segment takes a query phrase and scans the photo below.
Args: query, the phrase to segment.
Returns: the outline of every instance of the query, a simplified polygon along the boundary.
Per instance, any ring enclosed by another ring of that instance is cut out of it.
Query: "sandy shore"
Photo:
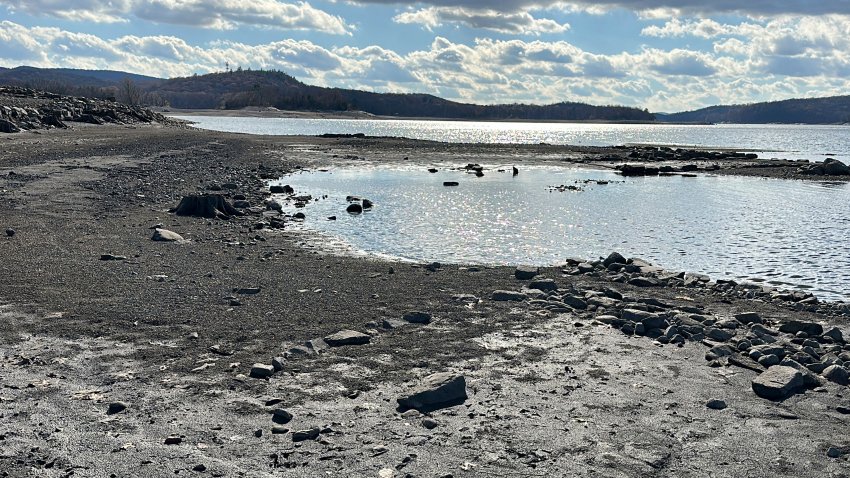
[[[321,476],[418,477],[543,476],[848,476],[850,390],[837,377],[850,359],[845,305],[660,270],[636,261],[609,269],[601,261],[544,269],[535,280],[517,278],[513,267],[430,266],[323,254],[300,231],[270,228],[275,216],[260,212],[226,220],[176,216],[168,212],[183,196],[227,185],[220,193],[261,206],[268,193],[264,180],[303,167],[372,163],[444,164],[490,161],[611,166],[614,149],[544,146],[460,145],[373,138],[260,137],[171,127],[85,127],[0,137],[0,234],[0,265],[0,477]],[[464,378],[468,399],[424,413],[399,409],[398,398],[406,397],[434,372]],[[803,370],[789,397],[769,399],[754,394],[753,381],[794,361]],[[353,341],[367,344],[329,347],[317,340],[343,330],[357,331]],[[181,234],[185,242],[151,242],[155,225]],[[276,356],[279,370],[267,378],[251,378],[253,364],[270,366]],[[752,162],[728,163],[728,174],[750,174]],[[427,324],[402,319],[409,311],[427,312]],[[764,175],[782,176],[779,167],[762,168]],[[762,358],[774,354],[783,366]]]

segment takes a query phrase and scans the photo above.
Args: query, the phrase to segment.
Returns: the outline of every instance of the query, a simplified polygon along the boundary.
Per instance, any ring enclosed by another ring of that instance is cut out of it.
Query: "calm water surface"
[[[301,173],[283,178],[280,183],[291,184],[298,193],[329,197],[307,206],[305,227],[334,236],[360,250],[414,260],[456,263],[555,265],[568,257],[595,258],[616,250],[627,256],[643,257],[669,269],[707,273],[716,278],[763,280],[775,285],[810,289],[823,298],[850,299],[850,256],[846,248],[850,226],[850,186],[842,184],[722,177],[623,178],[606,171],[560,168],[524,168],[517,177],[487,169],[481,179],[463,172],[444,170],[432,175],[422,167],[414,169],[363,168]],[[345,213],[347,195],[365,196],[376,203],[374,210],[356,217]],[[547,186],[574,185],[578,180],[583,192],[551,192]],[[606,185],[580,183],[588,179],[612,181]],[[460,181],[460,187],[443,187],[446,180]],[[336,222],[325,219],[335,214]]]
[[[372,136],[389,136],[459,143],[492,143],[535,144],[543,142],[551,144],[593,146],[608,146],[628,144],[654,144],[677,145],[685,147],[730,148],[742,151],[754,151],[767,158],[805,159],[821,161],[828,155],[850,164],[850,126],[774,125],[686,125],[638,124],[542,123],[449,121],[405,120],[368,120],[191,116],[175,117],[196,122],[198,127],[211,130],[269,135],[318,135],[328,133],[344,134],[361,133]]]

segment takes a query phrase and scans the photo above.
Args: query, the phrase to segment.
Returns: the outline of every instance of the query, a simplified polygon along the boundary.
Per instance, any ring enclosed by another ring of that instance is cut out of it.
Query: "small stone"
[[[426,324],[430,323],[432,319],[432,315],[429,313],[417,311],[411,311],[404,314],[403,319],[404,320],[410,323],[422,324]]]
[[[708,338],[716,341],[720,341],[724,342],[729,340],[735,335],[725,330],[713,327],[705,328],[705,333]]]
[[[640,277],[636,277],[628,280],[628,284],[639,287],[657,287],[663,284],[657,278],[647,277]]]
[[[15,230],[11,228],[7,228],[5,231],[6,235],[9,237],[13,237],[16,233],[16,231]]]
[[[272,421],[277,424],[285,424],[289,422],[293,419],[293,415],[285,409],[275,409],[272,414]]]
[[[409,324],[402,320],[396,319],[383,319],[382,324],[382,328],[389,330],[393,330]]]
[[[105,261],[122,261],[127,259],[127,257],[125,256],[109,254],[101,254],[100,259],[100,260]]]
[[[320,428],[316,427],[315,428],[293,432],[292,437],[292,442],[297,442],[309,440],[315,440],[319,436],[320,432]]]
[[[369,335],[359,332],[351,330],[343,330],[334,334],[324,337],[324,341],[328,346],[333,347],[352,345],[361,345],[370,343],[371,338]]]
[[[274,357],[271,363],[274,370],[274,372],[279,372],[283,370],[284,368],[285,359],[282,357]]]
[[[710,409],[717,410],[722,410],[728,407],[724,400],[716,399],[711,399],[706,403],[706,407]]]
[[[618,252],[612,252],[603,262],[603,264],[606,268],[612,264],[627,264],[627,259]]]
[[[275,370],[273,366],[259,363],[255,363],[250,370],[249,376],[253,378],[269,378],[274,374]]]
[[[842,455],[842,450],[836,447],[830,447],[827,451],[827,456],[831,458],[840,458]]]
[[[156,228],[151,239],[152,241],[167,242],[184,242],[185,240],[181,235],[172,231],[166,229]]]
[[[165,445],[177,445],[181,443],[182,443],[182,437],[175,435],[171,435],[166,438],[164,442]]]
[[[271,430],[272,434],[275,435],[285,434],[289,433],[289,429],[281,425],[274,425]]]
[[[118,401],[120,402],[115,402],[108,404],[107,415],[113,415],[122,412],[128,408],[128,404]]]
[[[193,471],[198,472],[204,472],[208,469],[207,468],[204,464],[196,464],[192,469]]]
[[[422,424],[425,428],[430,430],[435,428],[438,426],[438,422],[434,419],[430,417],[427,417],[422,420]]]

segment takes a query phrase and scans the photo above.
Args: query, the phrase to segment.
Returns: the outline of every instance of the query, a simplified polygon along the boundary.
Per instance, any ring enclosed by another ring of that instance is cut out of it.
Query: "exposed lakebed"
[[[292,185],[297,195],[308,194],[317,199],[306,206],[304,227],[338,238],[358,250],[412,260],[478,264],[521,264],[552,265],[562,263],[567,257],[594,258],[616,249],[627,256],[643,257],[669,269],[704,273],[716,278],[761,281],[777,286],[808,289],[822,298],[847,299],[850,280],[850,258],[841,244],[850,225],[850,185],[840,184],[715,176],[624,178],[610,171],[574,168],[524,167],[518,176],[511,175],[511,165],[490,166],[481,178],[467,172],[440,167],[437,173],[429,173],[424,166],[413,168],[364,167],[302,172],[282,178],[280,183]],[[368,197],[376,206],[360,215],[346,214],[347,196]],[[446,180],[460,183],[455,188],[442,185]]]

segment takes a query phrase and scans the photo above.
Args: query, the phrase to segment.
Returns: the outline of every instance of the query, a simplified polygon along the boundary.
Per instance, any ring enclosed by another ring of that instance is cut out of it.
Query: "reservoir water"
[[[850,227],[850,185],[751,178],[701,176],[696,178],[674,177],[623,178],[610,172],[574,168],[524,167],[518,176],[512,177],[509,165],[489,165],[480,179],[466,172],[442,169],[433,175],[423,166],[408,168],[365,167],[356,169],[340,168],[325,172],[304,172],[282,178],[281,183],[294,186],[296,193],[325,198],[305,207],[305,227],[335,237],[359,250],[413,260],[452,263],[556,265],[568,257],[597,258],[616,250],[628,257],[642,257],[668,269],[705,273],[717,278],[758,281],[784,287],[810,290],[822,298],[850,300],[850,254],[846,253]],[[357,216],[345,213],[348,195],[366,197],[375,203],[373,210]],[[579,191],[550,190],[551,186],[577,186]],[[443,181],[458,181],[458,187],[444,187]]]
[[[850,126],[834,125],[707,125],[631,124],[559,123],[494,122],[413,120],[328,119],[232,117],[211,116],[174,116],[178,118],[195,122],[197,127],[210,130],[268,135],[293,135],[348,134],[361,133],[371,136],[389,136],[457,143],[492,143],[533,144],[542,143],[587,146],[610,146],[628,144],[652,144],[707,148],[727,148],[757,153],[766,158],[803,159],[822,161],[827,155],[850,164]]]

